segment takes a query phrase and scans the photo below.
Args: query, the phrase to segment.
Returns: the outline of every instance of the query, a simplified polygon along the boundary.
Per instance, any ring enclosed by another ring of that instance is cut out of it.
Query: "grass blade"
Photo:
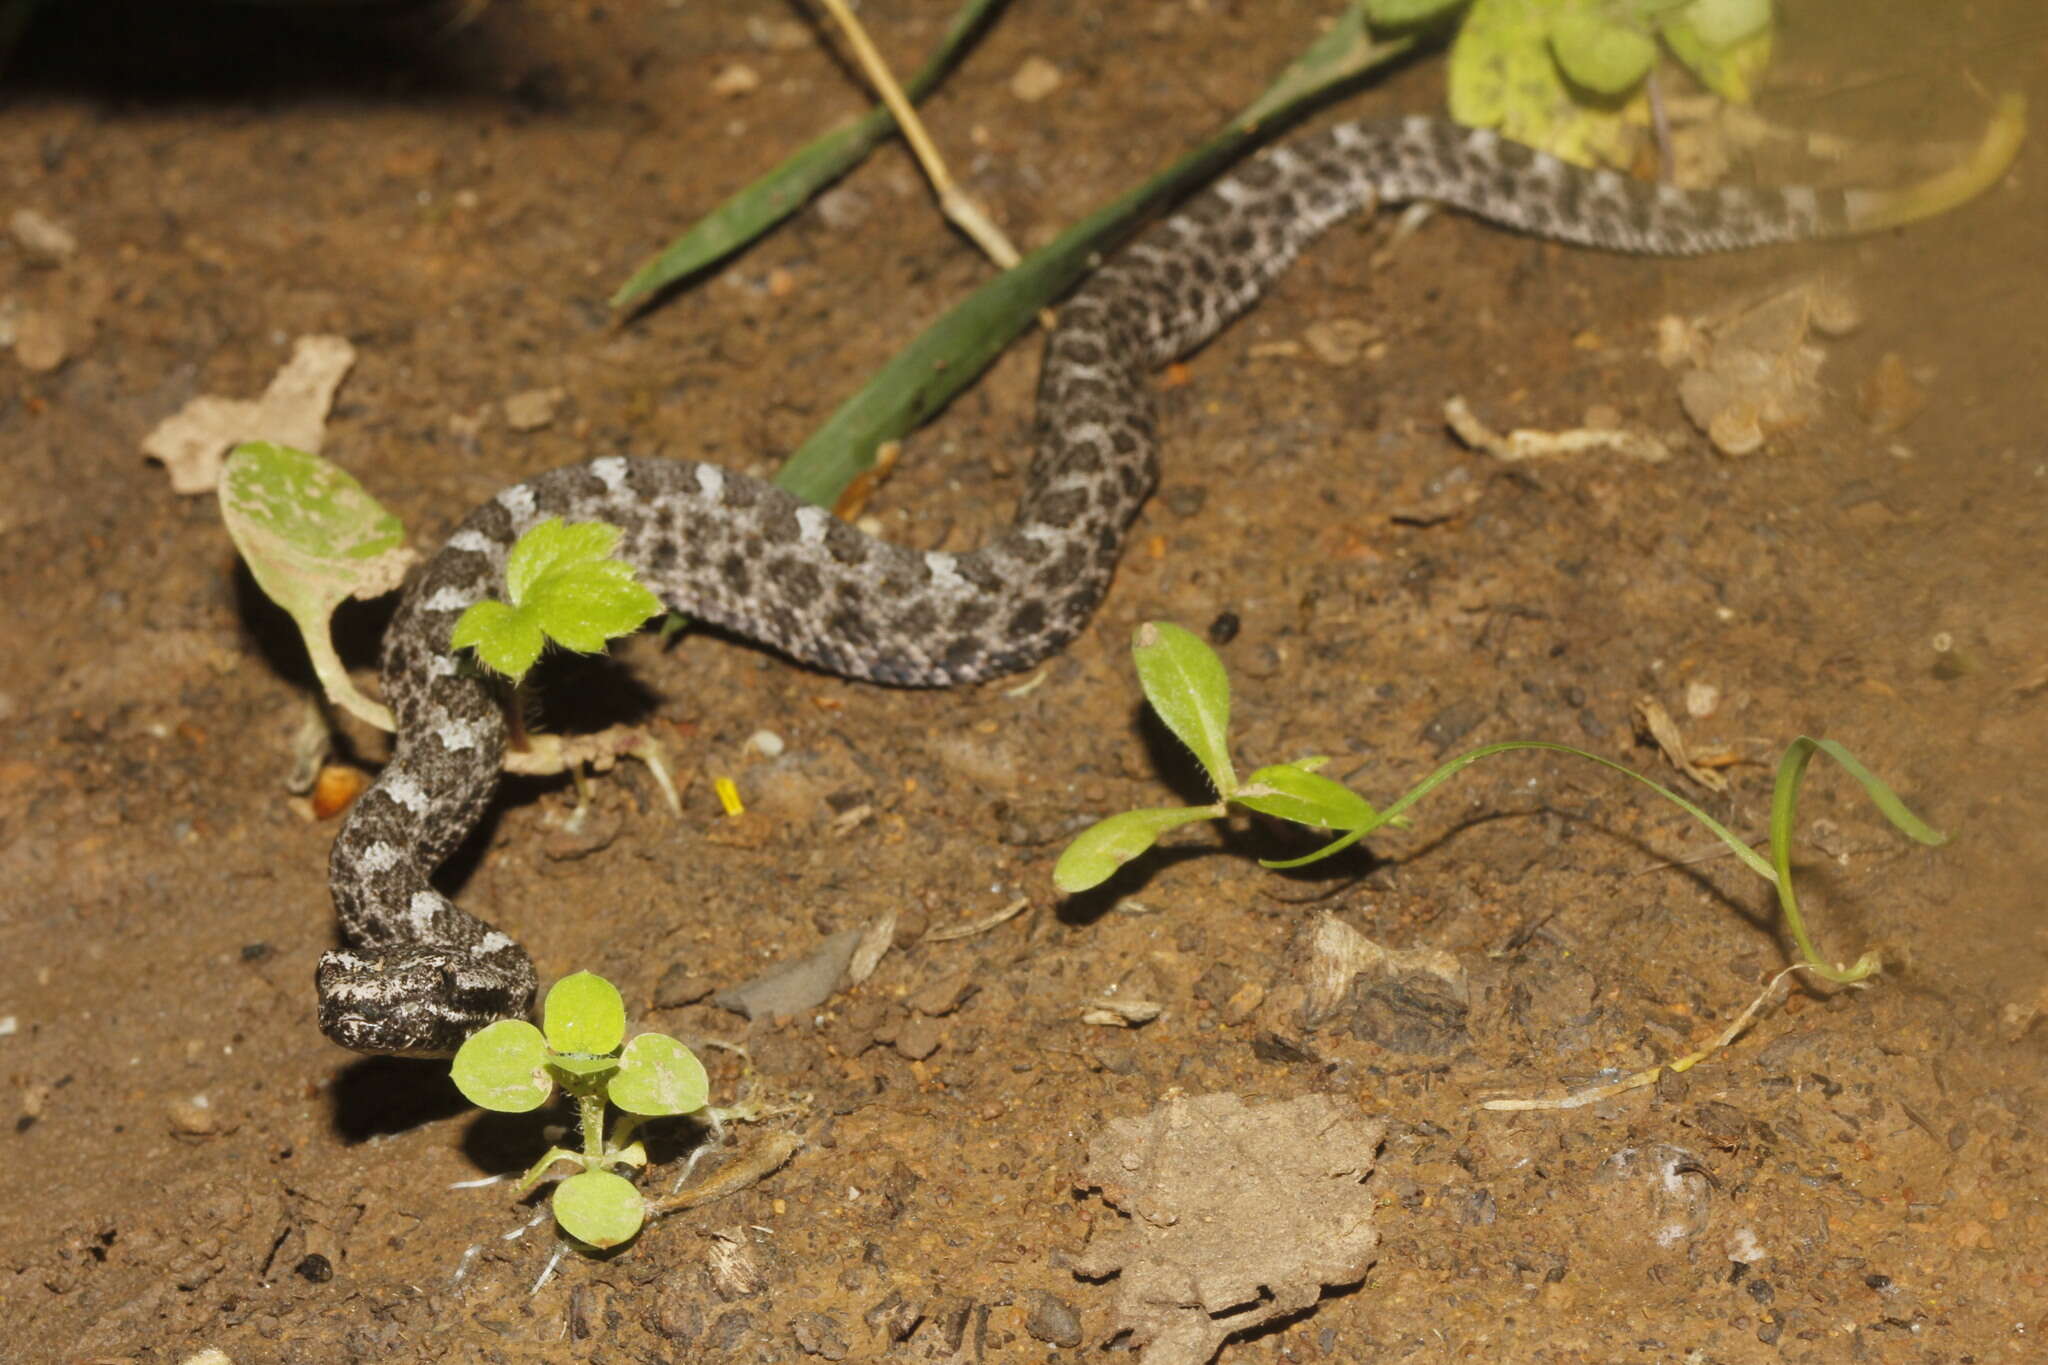
[[[896,130],[888,110],[878,105],[855,121],[816,138],[767,174],[733,195],[641,266],[611,297],[610,306],[621,313],[639,308],[662,289],[711,265],[758,238],[847,171]],[[930,60],[906,84],[906,95],[915,103],[935,88],[1003,0],[970,0],[959,9]]]

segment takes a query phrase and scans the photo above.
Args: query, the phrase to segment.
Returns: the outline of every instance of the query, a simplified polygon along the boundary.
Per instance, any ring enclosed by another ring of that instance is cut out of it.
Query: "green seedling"
[[[624,1003],[612,983],[587,971],[558,980],[547,995],[540,1029],[525,1020],[500,1020],[472,1035],[457,1052],[452,1065],[453,1080],[465,1097],[482,1108],[509,1113],[530,1112],[548,1101],[557,1086],[577,1102],[580,1147],[551,1147],[527,1172],[516,1189],[523,1198],[560,1162],[578,1167],[555,1187],[552,1207],[558,1225],[571,1237],[595,1249],[618,1246],[634,1238],[647,1218],[648,1204],[632,1181],[618,1171],[645,1167],[648,1153],[634,1133],[649,1118],[705,1113],[710,1091],[704,1066],[686,1046],[667,1035],[646,1032],[626,1041]],[[624,1114],[608,1135],[604,1127],[608,1104]]]
[[[530,528],[513,546],[506,560],[507,602],[488,599],[472,604],[457,621],[450,639],[453,649],[472,648],[481,664],[517,683],[529,672],[549,640],[578,653],[602,653],[611,638],[630,633],[663,610],[658,598],[634,578],[631,566],[612,557],[623,534],[619,528],[603,522],[566,524],[552,517]]]
[[[319,682],[331,701],[383,730],[395,729],[389,709],[361,695],[351,682],[333,646],[330,623],[334,610],[351,597],[370,599],[395,589],[415,556],[405,547],[404,526],[340,467],[320,457],[273,443],[255,442],[238,445],[225,462],[218,492],[223,521],[261,590],[290,615],[300,631]]]
[[[1574,755],[1625,775],[1684,810],[1722,841],[1741,862],[1775,887],[1780,909],[1806,969],[1839,985],[1863,982],[1882,968],[1878,954],[1866,953],[1851,965],[1831,965],[1821,958],[1807,929],[1793,885],[1791,855],[1797,793],[1813,756],[1824,752],[1855,779],[1888,822],[1923,845],[1938,846],[1947,840],[1908,809],[1892,790],[1837,742],[1800,736],[1789,745],[1780,762],[1774,787],[1767,859],[1693,803],[1620,763],[1572,746],[1544,741],[1508,741],[1477,748],[1447,761],[1382,810],[1316,771],[1325,761],[1316,757],[1262,768],[1240,783],[1232,763],[1227,737],[1230,701],[1227,676],[1218,657],[1193,633],[1167,622],[1141,625],[1134,638],[1133,654],[1142,687],[1153,709],[1202,766],[1219,799],[1210,805],[1126,811],[1089,826],[1064,850],[1054,869],[1055,886],[1067,895],[1096,887],[1172,829],[1194,821],[1225,818],[1232,804],[1311,828],[1336,832],[1340,837],[1302,858],[1260,861],[1264,867],[1289,870],[1333,855],[1387,824],[1396,824],[1410,807],[1460,770],[1481,759],[1514,750],[1535,749]]]
[[[1397,31],[1435,23],[1464,6],[1449,57],[1449,105],[1453,117],[1467,125],[1498,128],[1505,135],[1583,164],[1626,165],[1648,112],[1634,102],[1664,52],[1713,93],[1736,103],[1747,103],[1772,50],[1772,0],[1469,0],[1360,0],[1371,21]]]

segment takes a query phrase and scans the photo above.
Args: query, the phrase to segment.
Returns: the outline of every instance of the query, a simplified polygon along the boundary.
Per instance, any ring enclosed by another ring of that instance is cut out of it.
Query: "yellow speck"
[[[736,817],[744,813],[745,808],[734,782],[731,778],[722,776],[715,779],[714,788],[721,805],[728,817]]]

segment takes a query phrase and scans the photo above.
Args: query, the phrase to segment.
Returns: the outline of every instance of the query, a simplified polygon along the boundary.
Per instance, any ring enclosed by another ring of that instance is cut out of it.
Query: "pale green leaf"
[[[566,524],[551,517],[524,532],[507,557],[506,578],[509,603],[482,601],[465,610],[451,638],[453,648],[473,648],[483,664],[518,681],[532,667],[548,638],[581,654],[603,651],[609,639],[631,632],[663,609],[658,598],[635,579],[631,566],[610,557],[622,535],[618,527],[599,522]]]
[[[471,604],[458,619],[450,638],[450,649],[474,648],[479,660],[496,672],[515,679],[523,677],[534,665],[545,645],[545,634],[530,614],[522,613],[504,602],[487,599]]]
[[[1772,17],[1771,0],[1694,0],[1679,12],[1679,18],[1692,29],[1707,46],[1724,50],[1752,37],[1767,27]]]
[[[1155,808],[1124,811],[1091,825],[1072,841],[1062,853],[1055,866],[1052,880],[1062,893],[1072,894],[1093,888],[1109,878],[1122,865],[1150,848],[1162,834],[1176,827],[1199,820],[1217,818],[1225,813],[1220,806]]]
[[[642,1033],[628,1042],[620,1059],[618,1073],[609,1083],[607,1094],[611,1103],[628,1112],[652,1117],[693,1113],[709,1103],[709,1079],[701,1062],[689,1048],[672,1037],[657,1033]]]
[[[1673,57],[1710,90],[1733,103],[1748,103],[1753,98],[1758,81],[1768,66],[1774,49],[1774,30],[1767,24],[1745,37],[1723,46],[1708,41],[1683,13],[1665,24],[1660,32]]]
[[[464,1096],[479,1107],[499,1112],[529,1112],[546,1102],[554,1085],[546,1067],[546,1045],[540,1030],[525,1020],[507,1019],[493,1023],[469,1037],[458,1050],[450,1067],[453,1081]]]
[[[1317,829],[1336,830],[1365,830],[1380,824],[1379,815],[1369,803],[1348,788],[1295,764],[1278,764],[1256,770],[1233,799],[1250,809]]]
[[[540,522],[521,535],[507,557],[505,574],[509,600],[516,605],[526,603],[534,586],[549,574],[607,560],[623,535],[619,528],[603,522],[565,523],[556,517]]]
[[[645,1217],[645,1204],[638,1190],[627,1179],[609,1171],[587,1171],[568,1177],[556,1187],[552,1206],[558,1224],[571,1236],[593,1247],[610,1248],[631,1240],[639,1232]]]
[[[1554,59],[1549,40],[1550,23],[1560,12],[1586,9],[1587,0],[1476,0],[1460,26],[1448,62],[1449,106],[1454,119],[1470,126],[1498,129],[1503,135],[1579,164],[1627,165],[1635,149],[1645,117],[1639,96],[1619,110],[1580,103]]]
[[[1648,73],[1656,59],[1656,44],[1648,34],[1626,23],[1611,22],[1595,14],[1569,12],[1558,15],[1552,22],[1549,35],[1551,47],[1559,66],[1572,81],[1589,91],[1612,97],[1633,89]]]
[[[558,980],[547,994],[543,1009],[543,1030],[549,1050],[568,1056],[607,1056],[617,1051],[624,1037],[625,1015],[622,997],[610,981],[584,970]]]
[[[1135,633],[1132,652],[1142,689],[1163,723],[1186,745],[1204,768],[1219,796],[1229,798],[1237,786],[1228,748],[1230,697],[1228,677],[1219,658],[1202,640],[1184,628],[1168,622],[1146,622]]]
[[[224,465],[218,493],[223,522],[260,588],[295,620],[324,691],[337,704],[387,731],[396,727],[388,710],[358,693],[332,647],[328,622],[336,606],[351,597],[373,598],[397,587],[414,556],[405,548],[403,526],[340,467],[320,457],[273,443],[253,442],[237,446]]]

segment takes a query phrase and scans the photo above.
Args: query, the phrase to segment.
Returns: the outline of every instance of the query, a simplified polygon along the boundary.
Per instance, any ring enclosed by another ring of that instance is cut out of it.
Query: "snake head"
[[[504,935],[494,935],[510,948],[491,943],[489,952],[432,944],[363,951],[333,951],[323,954],[316,970],[319,1027],[333,1043],[357,1052],[430,1058],[452,1056],[469,1035],[498,1019],[523,1017],[529,1012],[536,984],[530,958]]]

